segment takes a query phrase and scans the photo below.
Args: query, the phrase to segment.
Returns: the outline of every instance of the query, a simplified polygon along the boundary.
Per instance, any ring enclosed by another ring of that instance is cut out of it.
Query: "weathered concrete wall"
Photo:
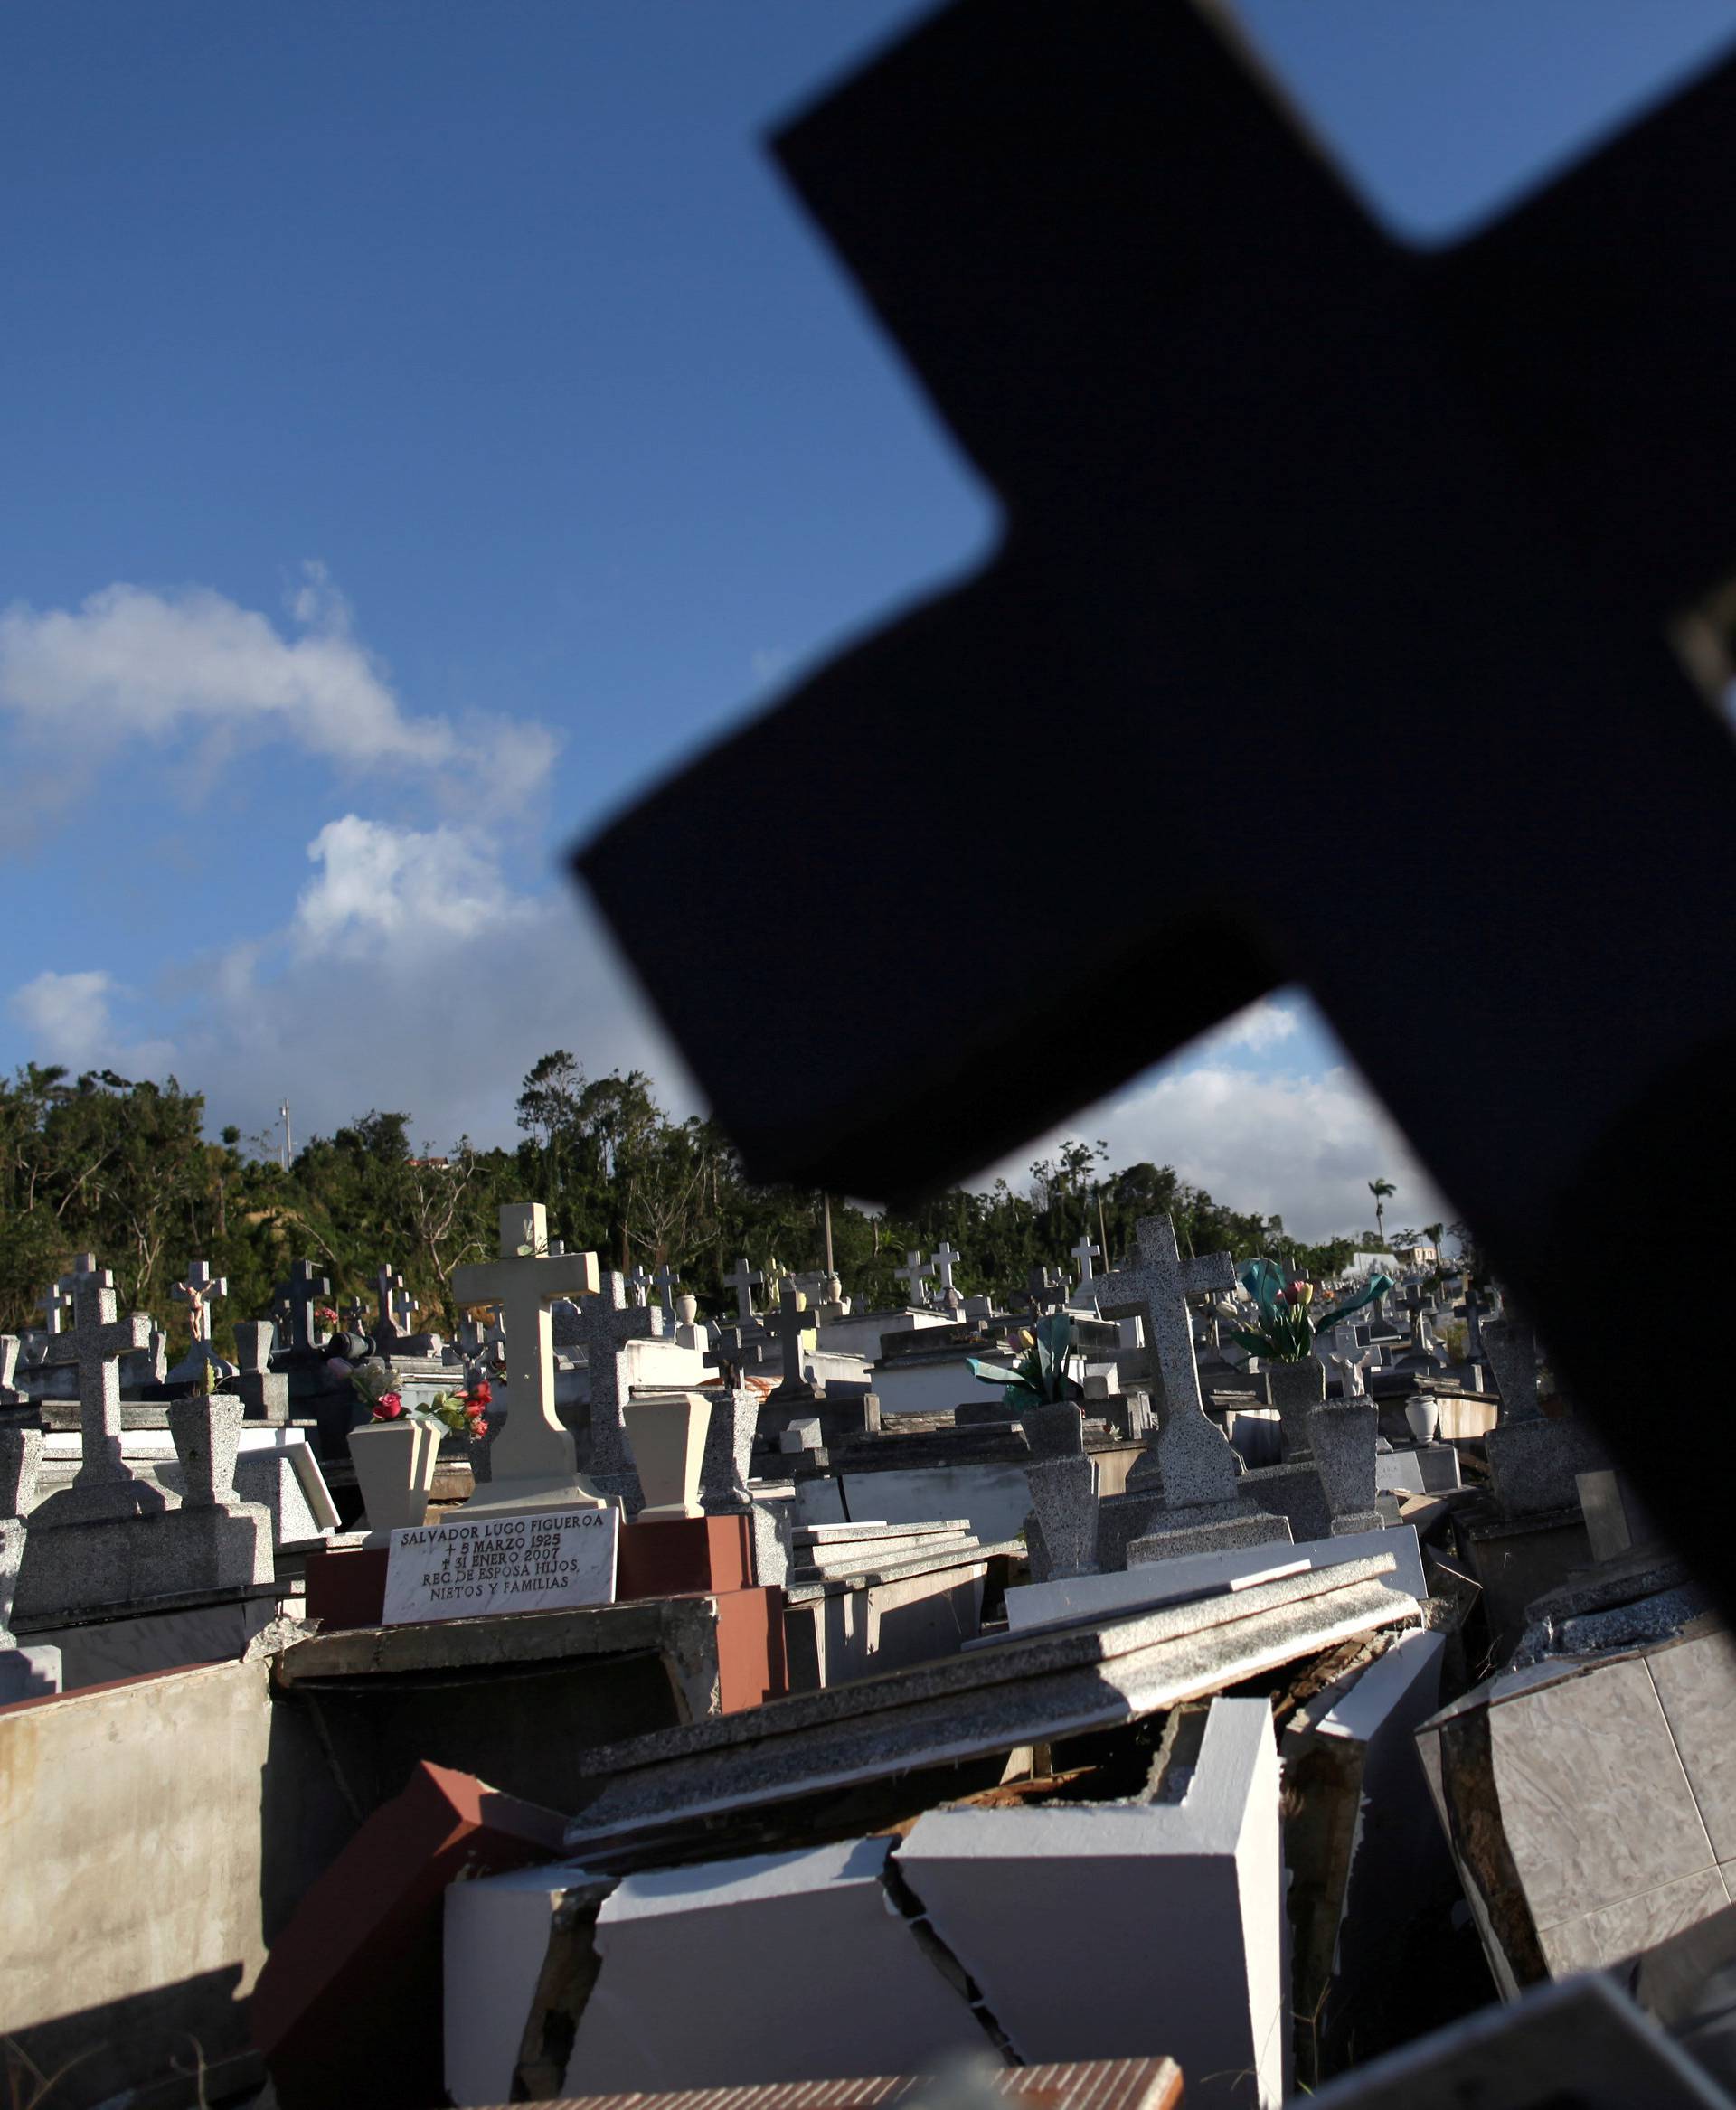
[[[323,1762],[297,1724],[274,1719],[265,1661],[199,1666],[0,1709],[0,2030],[46,2076],[71,2066],[49,2096],[57,2110],[80,2110],[138,2082],[192,2067],[195,2051],[213,2064],[245,2048],[245,2001],[282,1913],[342,1841],[348,1816],[333,1809]]]

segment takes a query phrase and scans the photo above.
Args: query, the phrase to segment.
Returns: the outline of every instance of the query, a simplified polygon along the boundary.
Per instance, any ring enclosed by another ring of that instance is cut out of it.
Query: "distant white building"
[[[1354,1252],[1344,1272],[1346,1276],[1365,1280],[1376,1272],[1393,1273],[1400,1256],[1392,1251]],[[1407,1256],[1412,1248],[1406,1248]]]

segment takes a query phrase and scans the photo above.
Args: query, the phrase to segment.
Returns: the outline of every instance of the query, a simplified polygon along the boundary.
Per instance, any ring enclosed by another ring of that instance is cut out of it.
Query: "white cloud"
[[[106,970],[43,971],[14,991],[8,1003],[9,1011],[30,1036],[33,1059],[76,1071],[108,1068],[142,1074],[165,1069],[173,1059],[171,1044],[162,1040],[128,1043],[112,1016],[113,1002],[128,994]]]
[[[509,808],[539,787],[552,762],[557,742],[547,728],[473,714],[456,728],[446,717],[410,714],[394,693],[382,664],[354,636],[350,608],[320,564],[308,563],[288,599],[297,635],[283,635],[267,617],[201,586],[168,595],[119,581],[89,596],[77,610],[37,610],[18,602],[0,612],[0,707],[38,740],[54,739],[57,753],[97,764],[129,739],[165,742],[197,735],[207,745],[203,771],[229,759],[240,738],[282,739],[353,768],[384,766],[460,777],[471,802]]]
[[[128,993],[103,970],[41,973],[9,999],[34,1058],[160,1077],[172,1071],[207,1097],[209,1133],[232,1121],[249,1135],[262,1130],[288,1095],[298,1135],[331,1130],[372,1107],[409,1112],[413,1139],[445,1145],[465,1132],[488,1144],[515,1140],[514,1105],[523,1077],[543,1053],[570,1048],[590,1075],[639,1067],[659,1080],[665,1105],[681,1116],[699,1106],[684,1070],[575,889],[533,894],[514,890],[486,834],[446,826],[418,830],[349,815],[323,827],[307,852],[316,870],[284,927],[172,971],[172,993],[182,1007],[172,1037],[127,1046],[112,1013]]]
[[[1385,1210],[1388,1229],[1456,1217],[1392,1119],[1305,997],[1252,1006],[1134,1083],[982,1175],[1021,1185],[1030,1165],[1071,1135],[1105,1141],[1111,1167],[1145,1161],[1167,1165],[1226,1207],[1283,1218],[1288,1231],[1309,1240],[1359,1232],[1375,1224],[1369,1179],[1391,1178],[1397,1191]],[[1311,1074],[1264,1071],[1223,1058],[1268,1049],[1297,1037],[1323,1041],[1336,1057]]]
[[[1297,1010],[1271,998],[1261,999],[1235,1014],[1194,1044],[1196,1060],[1212,1062],[1235,1051],[1263,1052],[1283,1041],[1294,1039],[1300,1024]]]
[[[307,847],[307,855],[322,869],[298,898],[291,928],[292,943],[304,959],[327,953],[351,957],[376,953],[384,939],[417,954],[448,942],[505,932],[539,916],[535,900],[510,892],[486,839],[473,831],[444,826],[422,832],[364,819],[352,814],[328,824]]]

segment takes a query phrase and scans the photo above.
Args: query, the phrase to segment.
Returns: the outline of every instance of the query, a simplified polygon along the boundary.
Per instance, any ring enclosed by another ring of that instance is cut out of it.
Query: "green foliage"
[[[463,1137],[442,1151],[414,1142],[410,1115],[373,1108],[326,1136],[310,1136],[286,1172],[267,1142],[226,1126],[218,1142],[203,1140],[203,1100],[178,1086],[31,1065],[0,1084],[0,1331],[31,1325],[42,1291],[85,1249],[116,1272],[123,1308],[148,1309],[170,1327],[174,1355],[187,1344],[185,1310],[171,1295],[184,1268],[199,1257],[228,1277],[231,1294],[215,1314],[218,1342],[236,1321],[270,1315],[275,1287],[303,1256],[330,1278],[332,1304],[375,1305],[374,1276],[383,1263],[401,1269],[422,1326],[454,1329],[453,1269],[495,1254],[500,1205],[534,1200],[547,1206],[550,1234],[620,1270],[669,1264],[708,1309],[733,1310],[722,1279],[740,1254],[802,1272],[823,1264],[822,1198],[809,1191],[750,1185],[726,1137],[710,1121],[668,1117],[640,1071],[589,1079],[570,1051],[554,1050],[525,1076],[516,1106],[523,1138],[514,1148],[479,1151]],[[1021,1293],[1033,1267],[1054,1263],[1087,1232],[1109,1259],[1129,1249],[1139,1217],[1170,1213],[1184,1252],[1281,1253],[1294,1271],[1331,1274],[1349,1257],[1350,1239],[1312,1248],[1287,1239],[1280,1220],[1229,1210],[1165,1165],[1108,1166],[1104,1144],[1071,1141],[1033,1167],[1029,1189],[947,1190],[898,1218],[832,1201],[835,1264],[862,1309],[901,1302],[893,1271],[910,1247],[930,1250],[945,1238],[966,1255],[958,1286],[1005,1300]]]
[[[968,1357],[968,1367],[980,1382],[1004,1385],[1003,1403],[1018,1412],[1038,1405],[1063,1403],[1083,1397],[1081,1388],[1068,1373],[1068,1359],[1073,1349],[1075,1332],[1073,1320],[1067,1314],[1055,1314],[1038,1322],[1034,1328],[1025,1330],[1022,1336],[1028,1343],[1026,1352],[1011,1370]]]

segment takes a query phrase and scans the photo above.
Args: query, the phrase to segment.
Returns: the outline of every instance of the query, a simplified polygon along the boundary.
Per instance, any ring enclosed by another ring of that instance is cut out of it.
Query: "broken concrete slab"
[[[1446,1637],[1439,1631],[1410,1631],[1392,1638],[1377,1655],[1303,1703],[1286,1725],[1279,1747],[1287,1793],[1285,1856],[1290,1873],[1288,1910],[1292,1931],[1292,1992],[1296,2014],[1309,2018],[1316,2071],[1332,2071],[1367,2053],[1389,2005],[1389,1975],[1410,1968],[1406,1944],[1420,1921],[1436,1926],[1458,1899],[1458,1874],[1435,1816],[1414,1738],[1417,1727],[1438,1708]]]
[[[1311,2110],[1731,2110],[1731,2099],[1613,1985],[1599,1977],[1583,1977],[1536,1991],[1514,2004],[1495,2007],[1376,2060],[1323,2087],[1310,2097]]]
[[[1010,1587],[1005,1596],[1009,1628],[1016,1633],[1089,1620],[1102,1620],[1137,1609],[1250,1587],[1256,1583],[1386,1553],[1394,1557],[1389,1587],[1403,1597],[1419,1600],[1429,1595],[1416,1531],[1406,1525],[1303,1542],[1264,1544],[1158,1559],[1109,1573]]]
[[[569,1828],[568,1849],[594,1867],[713,1816],[791,1804],[851,1785],[953,1764],[1133,1719],[1221,1689],[1362,1632],[1417,1622],[1421,1607],[1389,1586],[1397,1563],[1388,1550],[1191,1604],[1142,1610],[1093,1625],[1018,1635],[948,1661],[770,1703],[748,1717],[723,1718],[580,1753],[574,1761],[590,1789]]]
[[[1417,1743],[1493,1973],[1505,1994],[1550,1977],[1612,1964],[1728,1905],[1727,1872],[1736,1877],[1736,1766],[1727,1728],[1736,1703],[1736,1649],[1716,1630],[1589,1663],[1551,1659],[1479,1686],[1420,1727]]]
[[[598,2092],[723,2086],[930,2068],[984,2052],[988,2041],[969,2004],[938,1972],[886,1884],[892,1840],[874,1838],[627,1877],[600,1907],[594,1934],[600,1970],[579,2022],[571,2069]],[[775,2026],[769,2026],[767,1966],[770,1959],[798,1960],[802,1978],[818,1988],[855,1989],[855,1993],[777,2000]]]
[[[922,1815],[897,1851],[897,1870],[945,1948],[964,1968],[1013,2053],[1024,2059],[1137,2053],[1165,2043],[1183,2066],[1190,2105],[1277,2105],[1284,2097],[1288,2042],[1278,1762],[1266,1700],[1214,1699],[1192,1766],[1175,1768],[1175,1794],[1136,1804],[1091,1804],[1016,1809],[946,1808]]]

